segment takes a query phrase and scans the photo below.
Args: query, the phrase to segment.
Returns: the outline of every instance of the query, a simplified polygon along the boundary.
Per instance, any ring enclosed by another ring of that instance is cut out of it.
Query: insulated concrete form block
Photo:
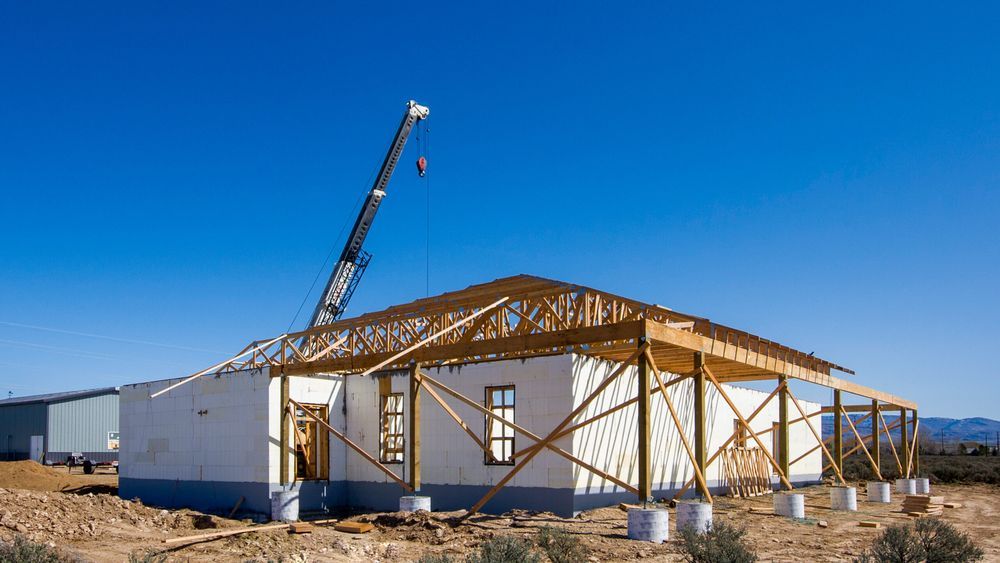
[[[486,387],[511,384],[515,386],[515,422],[541,437],[547,435],[571,410],[571,357],[566,355],[442,368],[424,369],[430,377],[485,407]],[[421,393],[421,470],[424,489],[431,490],[438,486],[463,487],[469,505],[513,469],[508,465],[487,465],[484,453],[427,393]],[[350,376],[346,382],[347,435],[377,459],[379,453],[380,404],[378,378]],[[544,501],[547,496],[537,493],[558,485],[571,491],[571,463],[548,449],[539,454],[509,482],[507,497],[529,489],[534,500]],[[352,487],[359,483],[384,484],[402,494],[403,490],[380,471],[354,453],[348,451],[346,462],[348,486]],[[486,416],[444,392],[436,391],[481,439],[485,438]],[[389,377],[391,392],[403,394],[404,406],[409,404],[408,372],[397,372],[377,377]],[[534,442],[518,432],[515,436],[515,451]],[[408,479],[406,463],[387,465],[403,479]],[[572,444],[568,436],[555,443],[567,450]],[[455,489],[448,496],[453,502],[462,497]],[[409,421],[404,417],[404,432],[408,437]],[[516,505],[516,499],[507,498],[507,502]],[[435,506],[446,508],[435,498]]]

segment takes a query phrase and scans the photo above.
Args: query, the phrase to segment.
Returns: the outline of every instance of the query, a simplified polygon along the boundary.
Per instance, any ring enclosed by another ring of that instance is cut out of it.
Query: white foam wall
[[[637,404],[623,409],[576,431],[573,437],[573,453],[585,461],[633,485],[638,482]],[[682,486],[693,474],[692,465],[664,401],[655,393],[651,399],[652,484],[654,489],[668,489]],[[707,456],[711,456],[733,434],[735,414],[712,385],[708,383],[706,391]],[[573,407],[577,407],[619,364],[589,357],[573,355]],[[637,396],[637,368],[630,367],[592,402],[576,420],[583,421]],[[668,392],[693,449],[693,383],[689,380],[668,387]],[[744,417],[748,417],[766,397],[768,393],[724,384],[728,395]],[[573,466],[575,488],[587,492],[619,492],[621,488],[579,467]],[[815,445],[815,440],[803,422],[789,427],[791,461]],[[820,473],[822,453],[817,451],[791,467],[792,481],[797,476],[813,476]],[[776,396],[750,424],[755,432],[768,429],[778,418],[778,404]],[[706,477],[709,481],[722,481],[721,464],[717,461],[709,467]],[[799,400],[808,414],[819,410],[819,404]],[[771,433],[760,437],[766,448],[773,455]],[[789,417],[793,419],[799,416],[793,405],[789,404]],[[748,437],[748,447],[757,445]]]
[[[271,473],[268,443],[270,379],[267,368],[199,378],[152,400],[150,395],[181,380],[176,379],[121,386],[119,401],[121,429],[119,457],[121,478],[243,482],[267,482]]]
[[[433,378],[484,406],[486,386],[514,384],[516,397],[515,423],[543,436],[571,410],[570,384],[572,363],[570,357],[565,355],[425,370]],[[484,453],[425,391],[421,396],[421,475],[423,483],[451,485],[494,485],[511,470],[511,466],[493,466],[484,464]],[[375,378],[350,376],[346,385],[348,437],[378,458],[379,422],[379,397],[378,382]],[[567,488],[572,486],[572,470],[568,461],[554,453],[546,451],[539,454],[509,482],[510,486],[551,487]],[[391,482],[390,478],[352,451],[347,451],[347,476],[350,481]],[[449,404],[480,438],[484,437],[485,415],[438,390],[438,394]],[[403,392],[405,405],[409,404],[408,374],[391,377],[392,392]],[[528,438],[515,435],[515,451],[532,443]],[[387,465],[402,477],[408,478],[404,463]],[[567,436],[556,443],[567,450],[572,445]],[[404,426],[409,435],[408,412]]]

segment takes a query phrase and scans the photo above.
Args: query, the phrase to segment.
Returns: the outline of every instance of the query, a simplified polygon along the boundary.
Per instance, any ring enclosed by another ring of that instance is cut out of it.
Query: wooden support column
[[[645,354],[639,354],[637,359],[638,373],[638,459],[639,466],[638,495],[640,503],[645,503],[652,500],[651,485],[651,467],[650,444],[651,435],[650,424],[650,368]],[[646,336],[641,336],[638,340],[639,349],[642,350],[646,343]]]
[[[872,423],[873,432],[872,433],[872,441],[871,456],[873,460],[873,464],[877,467],[879,471],[881,467],[880,462],[880,430],[878,427],[879,401],[874,399],[872,401],[872,408],[870,416]]]
[[[289,405],[290,396],[289,392],[290,388],[289,376],[282,373],[280,377],[280,405],[281,403],[279,448],[280,454],[280,484],[283,485],[290,483],[291,479],[289,468],[289,440],[290,436],[289,432],[290,426],[295,422],[291,420]]]
[[[693,403],[694,415],[694,447],[696,463],[702,474],[706,475],[707,465],[707,448],[705,416],[706,411],[705,390],[706,377],[704,372],[705,362],[703,353],[697,351],[694,355],[694,366],[693,387],[694,399]]]
[[[842,428],[843,422],[842,418],[843,414],[841,392],[840,390],[834,390],[833,411],[834,409],[833,434],[834,440],[833,447],[833,461],[837,468],[842,472],[843,468],[843,439]]]
[[[420,491],[421,483],[421,465],[420,399],[421,389],[419,377],[420,364],[411,361],[409,375],[409,406],[408,410],[409,434],[409,463],[408,472],[410,485],[415,492]]]
[[[901,442],[900,455],[902,463],[902,478],[909,478],[910,472],[909,437],[907,418],[907,410],[904,408],[900,408],[900,422]]]
[[[787,476],[791,474],[789,472],[790,464],[790,454],[788,404],[789,400],[787,390],[787,386],[788,380],[787,376],[781,376],[778,381],[781,386],[778,397],[779,401],[779,406],[778,453],[778,462],[782,472]]]
[[[912,445],[913,451],[911,455],[913,459],[912,470],[913,477],[919,476],[919,462],[920,450],[918,433],[918,411],[914,408],[912,411],[912,417],[914,426],[913,437],[914,442]]]

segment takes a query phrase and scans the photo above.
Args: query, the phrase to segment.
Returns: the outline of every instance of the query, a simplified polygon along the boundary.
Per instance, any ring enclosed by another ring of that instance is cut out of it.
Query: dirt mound
[[[60,491],[74,488],[89,484],[89,482],[52,468],[44,466],[34,461],[26,461],[4,462],[0,463],[0,487],[7,488],[27,489],[42,491]]]
[[[223,528],[240,525],[241,523],[186,510],[174,512],[144,506],[141,502],[128,501],[108,494],[73,494],[24,490],[0,489],[0,539],[9,540],[16,534],[24,535],[33,541],[62,541],[96,538],[125,538],[152,533],[165,537],[173,531],[182,531],[186,534],[196,529]]]

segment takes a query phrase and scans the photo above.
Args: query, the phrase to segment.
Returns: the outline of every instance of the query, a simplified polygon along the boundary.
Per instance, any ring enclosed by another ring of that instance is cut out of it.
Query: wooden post
[[[291,482],[289,463],[289,428],[294,422],[291,418],[289,408],[289,402],[290,396],[289,391],[290,387],[289,376],[282,373],[280,377],[280,396],[281,410],[280,419],[281,423],[279,443],[280,457],[280,484],[284,485]]]
[[[912,446],[913,450],[911,454],[913,459],[912,468],[913,477],[919,476],[919,462],[920,450],[918,432],[918,411],[914,408],[912,411],[912,416],[914,427],[913,438],[913,442]]]
[[[782,471],[786,476],[790,475],[789,471],[790,467],[789,429],[788,410],[788,396],[787,391],[788,377],[783,375],[778,379],[781,386],[779,393],[779,428],[778,433],[778,461]]]
[[[841,391],[834,389],[833,412],[834,410],[833,433],[834,440],[833,447],[833,462],[842,473],[843,467],[843,441],[842,428],[843,422],[842,418],[843,414]]]
[[[900,408],[900,423],[901,441],[900,456],[903,464],[901,478],[909,478],[910,474],[908,427],[907,418],[907,410],[904,408]]]
[[[639,492],[639,502],[644,503],[652,500],[650,475],[651,471],[650,442],[651,433],[650,428],[650,372],[648,362],[645,354],[640,354],[637,359],[638,373],[638,452],[639,474],[638,486]],[[637,339],[641,351],[645,347],[646,337],[642,336]]]
[[[873,463],[880,473],[881,464],[880,463],[880,430],[878,427],[878,417],[879,401],[873,398],[872,403],[872,408],[870,416],[872,422],[871,424],[873,429],[872,434],[872,441],[871,456],[873,460]]]
[[[421,460],[420,421],[420,387],[419,374],[420,364],[411,361],[409,375],[409,460],[409,484],[415,492],[420,491],[421,481],[420,464]]]
[[[704,372],[705,360],[702,352],[695,352],[694,357],[694,366],[695,374],[693,378],[693,387],[694,399],[693,403],[694,417],[694,446],[696,463],[704,476],[707,470],[706,453],[707,437],[705,419],[706,408],[705,399],[705,383],[706,377]]]

